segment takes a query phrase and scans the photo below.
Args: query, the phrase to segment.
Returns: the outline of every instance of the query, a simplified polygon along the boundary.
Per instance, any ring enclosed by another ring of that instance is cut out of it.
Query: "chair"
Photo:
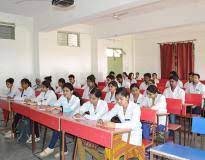
[[[104,100],[106,95],[106,92],[102,92],[101,99]]]
[[[74,91],[80,95],[82,98],[84,90],[85,89],[80,88],[75,88]]]
[[[98,87],[101,86],[105,87],[106,85],[106,83],[104,82],[98,82]]]
[[[109,111],[116,105],[114,103],[108,103],[108,109]]]

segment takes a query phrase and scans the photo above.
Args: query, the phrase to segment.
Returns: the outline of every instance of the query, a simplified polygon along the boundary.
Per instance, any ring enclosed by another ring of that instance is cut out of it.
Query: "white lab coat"
[[[167,107],[166,109],[167,104],[166,103],[166,99],[164,95],[158,94],[157,93],[157,98],[156,96],[154,103],[154,107],[153,104],[153,99],[149,98],[150,97],[145,97],[142,103],[142,106],[147,107],[152,107],[151,109],[157,110],[157,114],[162,114],[167,113]],[[166,125],[166,117],[164,116],[160,116],[159,119],[159,124]]]
[[[65,98],[63,94],[54,104],[54,106],[62,106],[63,108],[63,112],[65,113],[72,112],[73,114],[73,115],[77,113],[79,113],[80,105],[80,99],[74,95],[73,94],[70,100],[69,101],[66,97]]]
[[[185,90],[187,90],[191,84],[191,82],[187,81],[184,85]]]
[[[178,87],[183,88],[183,84],[181,80],[178,80],[177,85]],[[170,81],[169,80],[167,81],[165,87],[166,85],[166,88],[170,87]]]
[[[197,94],[202,94],[204,98],[205,96],[205,85],[200,82],[197,83],[199,84],[194,85],[192,82],[186,90],[186,93]]]
[[[165,89],[163,94],[165,97],[166,98],[181,99],[183,104],[185,101],[185,91],[179,87],[177,86],[174,90],[173,92],[171,89],[171,87]]]
[[[159,83],[159,80],[158,79],[154,79],[155,85]]]
[[[107,84],[102,91],[105,92],[109,92],[109,88]]]
[[[97,120],[101,118],[102,118],[102,117],[108,110],[108,106],[106,102],[100,99],[99,99],[96,107],[94,107],[94,105],[89,102],[91,101],[89,101],[85,103],[80,107],[80,112],[79,112],[82,116],[85,112],[89,112],[89,116],[87,113],[84,117],[87,119],[92,120]]]
[[[119,88],[122,87],[126,88],[130,88],[130,82],[126,80],[122,80],[124,81],[121,83],[118,82],[118,86]]]
[[[57,90],[56,88],[55,93],[62,94],[63,94],[63,89],[61,87],[57,87]]]
[[[90,91],[90,89],[87,85],[84,89],[83,95],[82,98],[85,99],[89,99],[90,92],[92,89]]]
[[[134,145],[141,146],[142,144],[142,131],[141,127],[142,127],[140,120],[141,110],[140,111],[140,106],[130,101],[126,110],[124,114],[123,107],[118,104],[116,104],[112,110],[105,114],[102,118],[103,121],[110,121],[114,116],[118,116],[119,120],[120,118],[121,123],[116,123],[115,129],[116,128],[127,128],[131,129],[130,141],[129,143]],[[128,134],[126,133],[122,135],[122,140],[126,142],[127,142],[128,138]]]
[[[74,83],[75,84],[72,84],[74,88],[81,88],[81,85],[78,83],[77,83],[76,79]]]
[[[135,103],[140,106],[141,108],[144,97],[142,94],[139,94],[138,98],[136,102],[134,100],[134,98],[132,94],[130,94],[130,101],[134,102]]]
[[[146,90],[147,89],[149,85],[144,82],[141,83],[139,88],[141,89],[139,90]]]
[[[16,88],[14,86],[10,89],[8,89],[8,91],[6,95],[8,97],[14,98],[18,95],[20,94],[20,90]]]
[[[112,96],[111,92],[107,92],[104,100],[108,103],[116,103],[115,94],[115,92]]]
[[[27,89],[22,91],[23,92],[19,92],[17,96],[15,96],[14,100],[23,101],[26,99],[31,99],[35,98],[35,90],[34,92],[33,88],[29,87]]]
[[[134,84],[138,82],[134,79],[132,79],[131,81],[130,79],[130,84]]]
[[[41,92],[37,97],[33,99],[33,101],[38,103],[38,105],[50,105],[54,104],[57,100],[57,97],[53,90],[49,90],[46,92]]]

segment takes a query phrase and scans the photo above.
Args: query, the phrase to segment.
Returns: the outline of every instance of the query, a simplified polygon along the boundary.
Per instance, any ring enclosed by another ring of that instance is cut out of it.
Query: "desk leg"
[[[14,113],[15,112],[11,111],[11,128],[12,138],[14,138],[14,135],[13,137],[14,134],[13,135],[14,132],[13,124],[14,122]]]
[[[64,137],[65,139],[65,132],[62,131],[61,133],[60,144],[60,160],[65,160],[64,149],[64,145],[65,141]]]
[[[32,153],[36,152],[35,151],[36,145],[35,140],[35,136],[34,125],[34,121],[31,121],[32,131]]]
[[[184,116],[184,147],[186,145],[185,140],[186,142],[186,118]]]
[[[75,141],[75,145],[73,153],[73,160],[76,160],[77,158],[77,151],[78,147],[77,142],[78,138],[76,136]]]

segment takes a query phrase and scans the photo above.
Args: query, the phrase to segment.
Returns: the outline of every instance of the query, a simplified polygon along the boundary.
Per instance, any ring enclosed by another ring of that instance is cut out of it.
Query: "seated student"
[[[135,103],[141,107],[142,105],[142,101],[143,103],[144,96],[140,93],[139,86],[135,83],[136,84],[132,84],[130,87],[131,94],[130,95],[130,101],[134,102]]]
[[[52,89],[53,90],[54,90],[53,86],[54,86],[52,83],[52,76],[46,76],[44,79],[44,80],[49,82]]]
[[[129,73],[129,76],[130,84],[138,83],[137,82],[134,77],[134,73]]]
[[[21,87],[22,87],[19,92],[18,95],[17,94],[14,98],[14,100],[19,101],[24,101],[26,102],[34,98],[35,98],[35,93],[33,89],[31,87],[31,82],[27,79],[22,79],[21,82]],[[19,114],[15,114],[13,123],[12,124],[14,130],[14,132],[16,128],[19,121],[22,117],[23,116]],[[10,131],[6,133],[5,136],[7,138],[11,138],[12,136],[12,132]]]
[[[116,103],[115,94],[116,90],[118,87],[118,85],[116,81],[112,81],[108,84],[109,90],[109,92],[107,92],[104,100],[108,103]]]
[[[104,89],[101,91],[105,92],[109,92],[109,88],[108,85],[111,81],[115,81],[115,77],[112,75],[108,75],[106,78],[106,85]]]
[[[142,101],[142,106],[144,107],[148,107],[152,109],[157,110],[157,114],[162,114],[167,113],[166,105],[166,101],[165,96],[159,93],[157,87],[154,85],[150,85],[147,89],[147,94],[148,96],[144,98],[143,103]],[[150,139],[150,125],[146,123],[144,123],[142,124],[143,132],[143,137],[146,139]],[[159,126],[156,128],[160,131],[163,131],[165,127],[166,123],[166,116],[160,116],[159,119],[159,123],[158,121]]]
[[[85,99],[89,99],[89,95],[91,90],[95,87],[97,86],[95,82],[95,76],[93,75],[91,75],[87,77],[87,84],[85,88],[84,89],[83,95],[82,98]]]
[[[146,90],[147,89],[149,85],[148,82],[149,82],[151,78],[151,74],[149,73],[145,73],[144,76],[144,82],[142,82],[139,88],[141,89],[139,90]]]
[[[155,80],[150,79],[147,83],[148,86],[153,85],[157,86],[156,85],[155,82],[153,81]],[[145,98],[147,95],[147,90],[144,90],[143,95]]]
[[[140,80],[139,73],[140,72],[136,72],[135,74],[135,78],[136,82],[138,80]]]
[[[118,88],[116,92],[116,98],[117,102],[112,110],[111,110],[102,117],[101,120],[98,121],[98,123],[106,127],[117,128],[128,128],[132,130],[131,132],[130,139],[129,143],[137,146],[141,146],[142,144],[142,132],[140,118],[141,113],[140,106],[133,102],[129,101],[129,94],[125,88]],[[116,116],[118,116],[119,120],[120,118],[121,123],[116,123],[110,122],[111,119]],[[126,142],[127,142],[128,138],[128,134],[126,132],[124,135],[123,133],[122,140]]]
[[[74,75],[72,74],[71,74],[68,76],[69,82],[70,83],[72,84],[74,88],[81,88],[80,84],[78,84],[76,80]]]
[[[179,77],[177,73],[175,72],[177,71],[171,71],[169,75],[170,78],[172,76],[175,75]],[[178,80],[178,81],[177,85],[181,88],[183,88],[183,84],[182,81]],[[165,87],[166,85],[166,88],[170,87],[170,81],[169,80],[167,81]]]
[[[59,110],[63,112],[64,113],[72,114],[73,115],[79,112],[80,104],[80,99],[73,94],[74,90],[73,85],[69,83],[65,83],[63,87],[63,94],[53,106],[55,107],[50,107],[47,109],[48,111]],[[42,158],[47,156],[53,153],[54,151],[55,144],[57,143],[58,139],[60,136],[60,132],[56,131],[53,131],[52,137],[50,142],[48,146],[44,151],[40,153],[40,157]],[[65,148],[64,152],[66,156],[68,153],[67,147],[65,141]],[[56,159],[57,158],[59,157],[59,153],[58,153],[54,155]]]
[[[121,74],[118,74],[116,77],[118,84],[119,89],[120,87],[129,88],[130,88],[130,83],[127,81],[123,80],[123,78]]]
[[[186,90],[185,92],[187,93],[196,94],[202,94],[204,99],[205,97],[205,85],[200,82],[200,75],[195,73],[193,75],[193,81]],[[201,105],[199,108],[199,106],[197,107],[191,107],[193,108],[192,113],[196,114],[200,114],[201,110],[200,112]],[[189,111],[191,109],[188,109],[188,113]]]
[[[183,104],[185,101],[185,91],[178,86],[177,83],[179,79],[178,80],[178,76],[174,75],[170,77],[169,76],[170,86],[170,87],[165,89],[163,94],[165,97],[166,98],[181,99]],[[170,121],[171,123],[175,123],[175,115],[171,114],[170,115]]]
[[[155,84],[155,85],[159,83],[158,76],[157,78],[157,73],[152,73],[152,79],[154,80]]]
[[[40,91],[41,89],[41,80],[38,78],[36,78],[35,81],[35,86],[34,84],[32,88],[36,91]]]
[[[129,80],[128,74],[125,72],[122,73],[123,81],[131,82]]]
[[[194,73],[192,72],[190,72],[189,75],[189,79],[188,80],[184,85],[185,90],[187,90],[192,83],[193,81],[193,77]]]
[[[65,79],[61,78],[58,80],[58,86],[56,88],[55,93],[60,94],[64,93],[63,92],[63,87],[65,83]]]

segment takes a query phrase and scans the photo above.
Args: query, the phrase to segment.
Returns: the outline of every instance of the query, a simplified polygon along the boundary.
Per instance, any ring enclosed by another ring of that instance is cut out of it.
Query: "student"
[[[140,72],[136,72],[135,75],[136,82],[138,80],[140,80],[139,73]]]
[[[152,79],[154,80],[155,84],[155,85],[159,83],[158,76],[157,78],[157,73],[152,73]]]
[[[118,84],[119,89],[120,87],[129,88],[130,88],[130,83],[127,81],[123,80],[123,76],[120,74],[119,73],[116,77]]]
[[[54,90],[52,82],[52,76],[48,76],[44,78],[44,80],[49,82],[52,89],[53,90]]]
[[[65,79],[61,78],[58,80],[58,86],[56,88],[55,93],[60,94],[64,93],[63,92],[63,87],[65,83]],[[47,80],[47,82],[48,82],[48,81]]]
[[[90,92],[90,94],[89,101],[83,104],[80,108],[80,109],[79,113],[74,116],[77,118],[85,118],[91,120],[97,120],[101,118],[102,118],[102,117],[108,110],[108,106],[106,102],[100,99],[102,94],[100,90],[95,87],[96,88],[93,88]]]
[[[35,86],[34,84],[32,88],[36,91],[40,91],[41,89],[41,80],[38,78],[36,78],[35,81]]]
[[[111,81],[115,81],[115,77],[112,75],[108,75],[106,78],[106,85],[104,89],[101,91],[105,92],[109,92],[109,88],[108,85]]]
[[[181,99],[183,104],[184,104],[185,100],[185,91],[178,86],[177,84],[179,79],[178,80],[178,76],[174,75],[170,77],[169,76],[170,86],[170,87],[165,89],[163,94],[165,97],[166,98]],[[171,123],[175,123],[175,116],[174,114],[170,114],[170,121]]]
[[[134,77],[134,73],[129,73],[129,76],[130,84],[138,83],[137,82]]]
[[[147,89],[147,94],[148,96],[143,99],[142,105],[143,107],[147,107],[153,109],[157,111],[157,114],[162,114],[167,113],[166,105],[166,101],[165,96],[159,93],[157,87],[154,85],[150,85]],[[150,137],[150,125],[146,123],[143,123],[142,127],[143,129],[143,136],[145,139],[149,139]],[[159,119],[158,123],[159,125],[157,128],[158,131],[163,131],[165,129],[166,121],[166,116],[160,116]]]
[[[108,84],[109,90],[109,92],[107,92],[104,100],[108,103],[116,103],[115,94],[116,91],[118,87],[118,85],[116,81],[112,81]]]
[[[125,72],[122,73],[123,81],[125,81],[129,82],[129,78],[127,73]]]
[[[69,82],[70,83],[72,84],[74,88],[81,88],[80,84],[78,84],[76,80],[74,75],[72,74],[71,74],[68,76]]]
[[[139,90],[146,90],[147,89],[149,85],[148,82],[149,82],[151,78],[151,74],[149,73],[145,73],[144,76],[144,82],[142,82],[139,88],[141,89]]]
[[[63,112],[64,113],[72,114],[73,115],[79,112],[80,104],[80,99],[74,95],[74,87],[69,83],[65,83],[63,87],[63,94],[53,106],[55,107],[50,107],[49,106],[48,111],[59,110]],[[60,132],[57,131],[53,131],[52,137],[50,142],[48,146],[44,151],[40,153],[40,156],[41,158],[46,157],[54,152],[54,148],[56,143],[57,143],[58,139],[60,136]],[[64,154],[67,155],[68,153],[66,142],[65,143],[65,147]],[[59,157],[59,153],[58,153],[54,155],[56,159],[57,158]]]
[[[135,103],[141,107],[142,105],[142,104],[144,97],[140,92],[139,86],[135,83],[136,84],[132,84],[130,87],[130,92],[131,90],[130,97],[130,101],[134,102]]]
[[[171,71],[169,75],[170,78],[172,76],[175,75],[179,77],[177,73],[175,72],[177,71]],[[177,85],[181,88],[183,88],[183,84],[182,81],[178,80],[178,81]],[[166,88],[170,87],[170,85],[169,80],[167,81],[165,87],[166,85]]]
[[[140,118],[141,113],[140,106],[130,101],[129,100],[129,94],[125,88],[118,88],[116,92],[116,98],[117,102],[112,110],[105,114],[102,118],[102,120],[99,120],[98,123],[106,127],[117,128],[128,128],[132,130],[131,132],[130,139],[129,143],[133,145],[140,146],[142,145],[142,132]],[[118,116],[121,122],[122,123],[116,123],[110,122],[111,119],[116,116]],[[127,142],[128,138],[128,133],[126,133],[122,135],[122,140],[126,142]]]
[[[95,78],[94,75],[91,75],[87,77],[87,85],[84,89],[83,95],[82,98],[85,99],[89,99],[89,95],[91,90],[95,87],[97,86],[95,82]]]
[[[188,80],[184,85],[185,90],[187,90],[192,83],[193,81],[193,77],[194,73],[192,71],[191,73],[190,71]]]

